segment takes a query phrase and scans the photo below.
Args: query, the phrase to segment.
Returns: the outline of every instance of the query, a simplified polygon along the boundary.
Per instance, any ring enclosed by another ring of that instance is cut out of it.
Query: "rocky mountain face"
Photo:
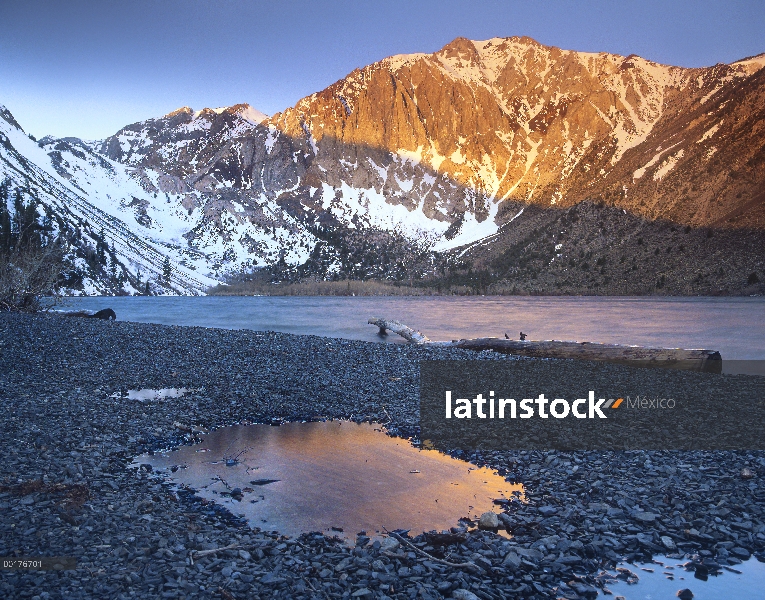
[[[496,235],[459,253],[454,265],[436,285],[461,293],[532,295],[581,294],[614,295],[752,295],[765,293],[765,234],[760,230],[724,228],[694,228],[663,219],[650,220],[607,205],[585,201],[563,209],[547,209],[535,205],[527,206],[519,217]]]
[[[205,182],[190,182],[146,165],[157,159],[146,149],[148,136],[166,136],[159,152],[165,161],[173,149],[182,163],[201,137],[226,146],[226,136],[236,137],[251,129],[263,115],[244,105],[218,111],[207,110],[196,113],[183,109],[158,122],[171,125],[163,130],[152,121],[125,129],[131,133],[115,144],[87,143],[75,138],[31,140],[7,110],[0,111],[0,179],[41,203],[40,211],[57,223],[58,230],[73,240],[71,255],[78,285],[71,291],[85,293],[169,293],[198,294],[218,283],[223,274],[233,269],[280,262],[301,263],[306,260],[315,238],[279,207],[243,190],[224,190],[213,195],[205,191]],[[114,265],[92,265],[85,259],[103,245],[110,249]],[[203,146],[214,153],[209,142]],[[118,156],[124,163],[109,157]]]
[[[172,248],[147,236],[138,222],[131,218],[132,208],[125,202],[149,202],[142,194],[141,188],[117,165],[92,152],[86,145],[76,139],[35,141],[26,135],[10,113],[0,106],[0,181],[10,189],[9,197],[19,194],[25,204],[35,203],[41,221],[47,222],[66,250],[66,263],[65,287],[72,293],[100,294],[119,293],[160,293],[171,290],[188,294],[201,293],[216,281],[181,265],[191,250],[183,247]]]
[[[267,265],[277,277],[364,278],[434,281],[461,289],[548,293],[757,293],[765,272],[765,54],[728,65],[691,69],[660,65],[635,56],[575,52],[544,46],[526,37],[475,41],[458,38],[436,53],[393,56],[366,67],[269,118],[246,105],[196,111],[186,107],[165,116],[127,126],[106,140],[87,144],[74,139],[43,139],[34,152],[61,184],[170,258],[176,271],[208,281]],[[684,240],[666,244],[677,230]],[[137,258],[125,262],[134,273]]]
[[[636,56],[581,53],[543,46],[526,37],[475,42],[459,38],[435,54],[394,56],[360,70],[271,119],[268,123],[295,138],[306,137],[319,151],[307,178],[320,178],[330,162],[357,165],[356,154],[369,149],[395,157],[405,157],[422,168],[410,190],[396,184],[405,178],[360,164],[350,172],[338,166],[333,170],[341,180],[351,179],[357,170],[371,174],[371,183],[407,197],[404,203],[422,202],[425,214],[450,216],[471,209],[458,194],[445,199],[442,190],[417,186],[431,175],[477,192],[490,206],[508,200],[543,206],[567,207],[591,198],[652,219],[663,218],[693,226],[765,227],[762,198],[764,130],[765,54],[729,65],[690,69],[659,65]]]

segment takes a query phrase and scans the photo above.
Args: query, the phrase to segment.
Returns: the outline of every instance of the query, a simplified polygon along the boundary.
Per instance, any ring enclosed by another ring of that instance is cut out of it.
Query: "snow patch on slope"
[[[720,122],[713,126],[708,130],[704,134],[696,143],[701,143],[714,136],[719,129],[723,122],[722,119]]]
[[[748,75],[750,75],[765,67],[765,52],[756,56],[738,61],[732,64],[732,66],[737,67],[744,71]]]
[[[489,206],[489,214],[484,220],[479,222],[472,212],[466,212],[459,233],[451,239],[442,238],[433,246],[433,250],[438,251],[444,251],[459,247],[467,244],[471,244],[495,234],[500,230],[495,221],[498,211],[498,203],[492,202]]]
[[[329,212],[337,219],[352,228],[356,227],[355,223],[363,223],[373,227],[401,232],[412,237],[418,237],[423,231],[440,235],[448,229],[449,223],[428,218],[422,211],[422,203],[413,211],[400,204],[389,203],[384,195],[373,188],[368,189],[351,187],[343,181],[338,188],[334,188],[326,183],[322,183],[322,194],[323,208]]]
[[[633,179],[637,179],[642,178],[645,172],[656,164],[664,154],[676,146],[678,144],[675,144],[665,149],[658,148],[657,154],[647,163],[642,167],[633,172]]]
[[[680,149],[678,152],[668,157],[664,160],[660,166],[656,171],[653,176],[653,180],[657,181],[661,179],[674,168],[677,163],[684,155],[684,150]]]

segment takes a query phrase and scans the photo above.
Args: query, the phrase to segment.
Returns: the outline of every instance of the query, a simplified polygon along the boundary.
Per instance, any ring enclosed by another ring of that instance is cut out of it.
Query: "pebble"
[[[521,558],[514,551],[510,551],[504,559],[502,565],[514,571],[518,569],[521,565]]]
[[[468,590],[464,589],[457,589],[452,594],[452,598],[456,600],[480,600],[478,596],[474,593]]]
[[[634,518],[638,520],[643,522],[650,523],[656,520],[657,515],[649,512],[639,512],[634,514]]]
[[[557,512],[557,508],[553,506],[543,506],[538,509],[538,510],[540,514],[544,517],[549,517],[556,514]]]
[[[386,537],[381,541],[380,546],[380,550],[384,552],[394,552],[400,547],[400,542],[394,538],[390,537]]]
[[[672,551],[676,551],[677,547],[675,543],[670,536],[660,536],[661,543],[667,550]]]
[[[485,530],[497,530],[499,527],[499,522],[497,514],[493,512],[484,512],[480,517],[478,523],[478,528]]]

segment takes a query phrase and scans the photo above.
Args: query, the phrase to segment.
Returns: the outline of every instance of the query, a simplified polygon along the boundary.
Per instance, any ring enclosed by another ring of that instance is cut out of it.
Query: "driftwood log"
[[[507,354],[539,358],[581,359],[595,361],[601,361],[643,367],[668,368],[718,373],[722,373],[722,359],[719,351],[700,349],[653,348],[612,344],[566,341],[520,341],[497,338],[487,338],[465,339],[448,343],[432,342],[424,335],[396,321],[375,318],[369,319],[368,323],[379,326],[382,334],[385,329],[397,333],[412,343],[437,343],[442,346],[453,347],[476,351],[492,351]]]
[[[479,572],[483,572],[483,569],[473,562],[454,563],[435,557],[417,546],[402,536],[383,527],[384,530],[387,534],[429,560],[436,563],[455,568],[464,568]],[[388,553],[392,557],[398,558],[396,554]]]
[[[712,350],[694,349],[651,348],[645,347],[570,341],[520,341],[495,338],[478,338],[457,341],[451,345],[459,348],[478,351],[491,350],[499,353],[542,358],[572,358],[596,361],[603,361],[633,366],[660,367],[718,373],[722,373],[722,361],[720,353]]]
[[[397,321],[378,318],[370,318],[367,323],[378,326],[380,335],[386,335],[386,329],[401,336],[411,343],[423,344],[432,342],[429,338],[420,332],[413,329]]]
[[[112,308],[106,308],[98,311],[94,313],[86,310],[70,311],[57,311],[61,316],[72,317],[95,318],[105,320],[116,320],[116,314]]]

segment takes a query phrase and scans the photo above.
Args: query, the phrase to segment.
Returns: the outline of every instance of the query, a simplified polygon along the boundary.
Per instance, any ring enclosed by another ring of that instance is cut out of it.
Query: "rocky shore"
[[[236,423],[328,417],[389,422],[391,433],[406,436],[418,435],[418,360],[477,358],[477,354],[454,349],[381,344],[274,333],[218,330],[4,313],[0,315],[0,395],[3,460],[0,464],[0,556],[76,556],[79,568],[72,571],[4,571],[0,577],[0,596],[7,598],[235,598],[593,598],[616,577],[628,581],[638,576],[630,571],[613,571],[617,562],[667,554],[681,562],[700,579],[731,570],[753,555],[764,560],[765,540],[765,452],[454,452],[474,462],[489,465],[526,486],[527,503],[509,502],[496,523],[513,534],[509,540],[489,530],[454,528],[448,534],[370,541],[371,532],[357,537],[355,546],[313,532],[294,539],[256,530],[224,510],[189,493],[179,493],[144,470],[127,468],[133,457],[148,451],[194,442],[197,428],[211,429]],[[141,402],[112,397],[129,389],[183,387],[195,390],[182,398]],[[565,361],[549,361],[549,377],[575,376]],[[514,360],[483,353],[483,359]]]

